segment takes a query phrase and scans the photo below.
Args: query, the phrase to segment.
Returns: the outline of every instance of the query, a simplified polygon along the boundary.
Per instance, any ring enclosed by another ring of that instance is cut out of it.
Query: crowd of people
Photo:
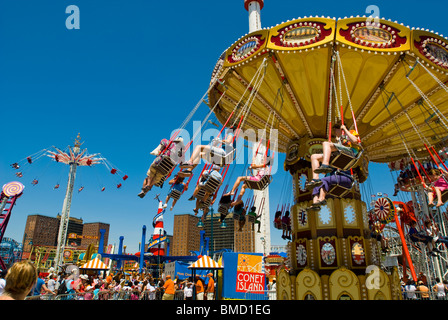
[[[176,300],[214,300],[216,287],[212,272],[207,274],[206,281],[197,275],[194,280],[190,278],[180,280],[177,275],[173,280],[169,274],[161,279],[156,279],[150,274],[124,273],[120,271],[115,273],[111,272],[105,277],[96,273],[90,275],[84,274],[78,275],[52,272],[48,274],[39,273],[33,263],[27,260],[14,263],[6,272],[0,273],[0,300],[23,300],[30,296],[53,295],[75,295],[84,300],[97,300],[100,292],[115,295],[125,292],[130,296],[130,300],[174,300],[176,295]]]
[[[406,277],[402,279],[401,286],[403,299],[408,300],[446,300],[448,292],[448,281],[440,278],[435,278],[431,285],[425,276],[421,271],[418,276],[417,281],[415,281]]]

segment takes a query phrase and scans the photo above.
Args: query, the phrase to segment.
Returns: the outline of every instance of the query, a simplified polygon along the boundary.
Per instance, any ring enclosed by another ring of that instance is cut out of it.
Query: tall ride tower
[[[264,5],[264,0],[244,0],[244,5],[245,9],[249,12],[249,33],[256,31],[261,29],[261,19],[260,12]]]
[[[54,266],[57,267],[63,264],[63,255],[67,238],[67,233],[70,211],[77,168],[79,166],[90,166],[99,163],[103,158],[96,158],[97,154],[89,155],[86,154],[87,149],[80,150],[81,143],[79,133],[73,148],[69,148],[69,152],[64,152],[56,148],[55,148],[57,152],[48,151],[48,156],[52,158],[57,162],[61,162],[70,166],[67,188],[62,210],[59,230],[58,235],[58,241],[55,259]]]
[[[255,234],[255,252],[260,253],[268,254],[270,250],[270,223],[269,200],[269,187],[267,187],[263,190],[254,190],[254,195],[255,201],[254,205],[257,209],[257,214],[262,214],[260,219],[261,223],[261,232]],[[257,31],[261,29],[261,17],[260,12],[264,5],[264,0],[244,0],[244,7],[249,13],[249,33]],[[260,147],[256,142],[253,146],[253,158],[256,164],[263,163],[266,150],[266,140],[262,140]]]

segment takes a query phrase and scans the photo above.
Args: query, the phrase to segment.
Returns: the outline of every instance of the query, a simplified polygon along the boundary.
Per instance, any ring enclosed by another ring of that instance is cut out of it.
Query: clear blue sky
[[[118,244],[119,237],[123,235],[129,252],[137,252],[143,224],[148,228],[147,238],[152,234],[152,220],[158,206],[152,195],[160,191],[162,196],[166,196],[167,188],[154,190],[143,199],[137,197],[143,179],[153,157],[149,155],[160,139],[168,136],[180,125],[208,87],[212,70],[220,54],[240,37],[248,32],[248,16],[243,6],[243,0],[219,1],[169,1],[139,0],[127,1],[43,0],[39,1],[5,0],[0,3],[0,103],[2,122],[0,129],[3,144],[0,159],[0,185],[16,179],[10,165],[33,153],[53,145],[62,148],[71,145],[79,131],[90,154],[99,152],[129,176],[122,189],[115,189],[116,180],[103,168],[79,168],[76,187],[85,186],[84,191],[74,194],[71,215],[87,222],[105,222],[111,224],[109,242]],[[378,5],[382,17],[414,27],[426,28],[448,35],[445,1],[326,1],[266,0],[261,19],[263,27],[269,27],[290,19],[313,15],[341,18],[348,16],[365,15],[367,5]],[[5,236],[21,241],[27,216],[31,214],[54,216],[61,212],[69,167],[42,159],[42,167],[34,166],[21,181],[27,186],[15,209]],[[367,192],[386,192],[392,195],[393,185],[390,171],[383,165],[372,165],[370,170],[374,173],[366,188]],[[165,229],[172,235],[173,214],[192,212],[192,204],[185,197],[173,210],[165,215]],[[65,11],[70,4],[80,8],[80,30],[67,30],[65,23],[68,16]],[[275,210],[285,174],[279,170],[271,188],[271,212]],[[281,232],[271,227],[271,244],[287,244],[281,238]],[[193,120],[201,121],[207,109],[203,104]],[[29,183],[36,177],[41,182],[35,187]],[[61,184],[60,190],[52,190],[57,181]],[[106,192],[99,192],[101,183],[106,185]],[[191,123],[186,129],[192,131]]]

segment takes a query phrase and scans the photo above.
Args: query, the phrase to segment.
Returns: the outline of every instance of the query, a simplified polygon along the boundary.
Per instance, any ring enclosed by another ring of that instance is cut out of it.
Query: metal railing
[[[276,290],[264,290],[262,291],[246,291],[244,299],[247,300],[277,300],[276,294]]]
[[[74,293],[54,295],[56,294],[48,294],[31,296],[27,296],[24,300],[162,300],[163,295],[163,291],[157,291],[153,292],[145,291],[141,292],[133,290],[122,290],[118,291],[110,290],[105,290],[103,291],[99,291],[95,296],[93,292]],[[174,296],[174,300],[184,300],[184,294],[183,290],[177,290]]]
[[[404,301],[405,300],[448,300],[447,294],[445,294],[441,295],[436,292],[432,291],[427,292],[413,291],[409,292],[405,291],[403,292],[402,292]]]

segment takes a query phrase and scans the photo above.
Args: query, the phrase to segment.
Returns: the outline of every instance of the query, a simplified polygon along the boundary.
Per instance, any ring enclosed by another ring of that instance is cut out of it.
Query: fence
[[[406,292],[407,291],[403,292],[403,299],[406,300],[448,300],[447,293],[442,296],[441,296],[436,292],[431,291],[429,292],[424,292],[416,291]]]
[[[152,292],[146,291],[142,292],[142,293],[130,290],[123,290],[119,291],[100,291],[96,296],[91,292],[76,293],[66,294],[61,294],[57,295],[49,294],[33,296],[27,296],[24,300],[162,300],[163,293],[160,291]],[[174,300],[184,300],[184,294],[182,290],[177,290],[174,296]]]
[[[276,290],[266,290],[262,291],[257,291],[251,292],[253,291],[247,291],[245,294],[245,300],[277,300],[276,295]]]

